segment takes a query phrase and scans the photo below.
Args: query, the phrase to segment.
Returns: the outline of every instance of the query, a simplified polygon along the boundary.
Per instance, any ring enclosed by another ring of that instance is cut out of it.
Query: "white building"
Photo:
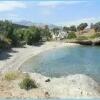
[[[61,30],[56,34],[55,35],[52,31],[52,36],[53,40],[61,40],[67,37],[68,35],[68,33]]]

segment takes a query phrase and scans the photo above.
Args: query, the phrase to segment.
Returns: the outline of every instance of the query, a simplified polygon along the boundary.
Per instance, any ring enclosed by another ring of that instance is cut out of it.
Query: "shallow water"
[[[81,46],[76,46],[72,47],[65,47],[44,52],[28,60],[22,65],[21,70],[30,72],[35,72],[40,73],[47,76],[54,77],[58,77],[65,76],[71,74],[84,74],[88,75],[98,82],[100,82],[100,47]]]
[[[61,99],[57,99],[59,98],[53,99],[38,99],[28,98],[26,99],[22,98],[24,99],[18,98],[7,98],[9,99],[4,98],[6,99],[2,98],[0,100],[96,100],[100,100],[99,98],[97,99],[96,98],[92,99],[81,99],[83,98],[79,99],[71,99],[73,98],[69,99],[71,98]]]

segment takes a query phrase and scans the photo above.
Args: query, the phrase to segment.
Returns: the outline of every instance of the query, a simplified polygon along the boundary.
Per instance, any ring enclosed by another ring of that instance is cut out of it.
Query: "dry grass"
[[[20,72],[16,71],[8,71],[10,72],[6,72],[4,75],[4,79],[8,81],[9,81],[17,79],[25,77],[23,76],[25,75]]]

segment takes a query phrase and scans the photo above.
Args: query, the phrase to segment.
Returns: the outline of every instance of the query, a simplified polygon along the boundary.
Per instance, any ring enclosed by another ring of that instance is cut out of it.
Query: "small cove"
[[[65,76],[71,74],[83,74],[87,75],[91,77],[98,82],[100,82],[100,74],[99,76],[100,70],[100,47],[92,46],[94,47],[88,46],[73,46],[67,47],[66,45],[66,47],[54,49],[52,50],[46,51],[42,53],[40,53],[40,54],[29,59],[25,62],[22,65],[20,69],[23,71],[28,72],[34,72],[39,73],[46,76],[53,77],[60,77]]]

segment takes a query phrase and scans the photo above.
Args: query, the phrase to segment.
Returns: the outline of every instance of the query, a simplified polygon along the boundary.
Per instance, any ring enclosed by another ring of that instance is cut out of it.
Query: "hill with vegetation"
[[[67,33],[66,37],[63,39],[66,39],[68,43],[69,42],[81,43],[89,42],[90,44],[95,41],[99,44],[98,41],[100,37],[100,22],[94,23],[96,24],[91,24],[89,29],[88,27],[87,29],[88,24],[86,23],[81,23],[81,24],[77,26],[73,25],[69,27],[65,26],[63,27],[53,26],[52,29],[48,26],[50,25],[43,25],[43,27],[40,27],[36,25],[29,26],[25,25],[22,25],[17,23],[13,23],[7,20],[3,21],[0,21],[0,49],[5,49],[18,46],[22,46],[26,44],[31,45],[36,44],[40,42],[53,40],[52,38],[52,34],[57,35],[59,35],[60,32],[63,31]]]
[[[0,49],[9,48],[13,46],[15,47],[17,46],[21,46],[25,44],[31,45],[35,43],[37,43],[44,40],[42,39],[45,38],[45,40],[49,40],[49,38],[51,38],[50,32],[49,31],[48,26],[45,26],[44,30],[43,28],[39,28],[35,26],[26,26],[13,23],[9,21],[5,20],[6,21],[0,21]]]

